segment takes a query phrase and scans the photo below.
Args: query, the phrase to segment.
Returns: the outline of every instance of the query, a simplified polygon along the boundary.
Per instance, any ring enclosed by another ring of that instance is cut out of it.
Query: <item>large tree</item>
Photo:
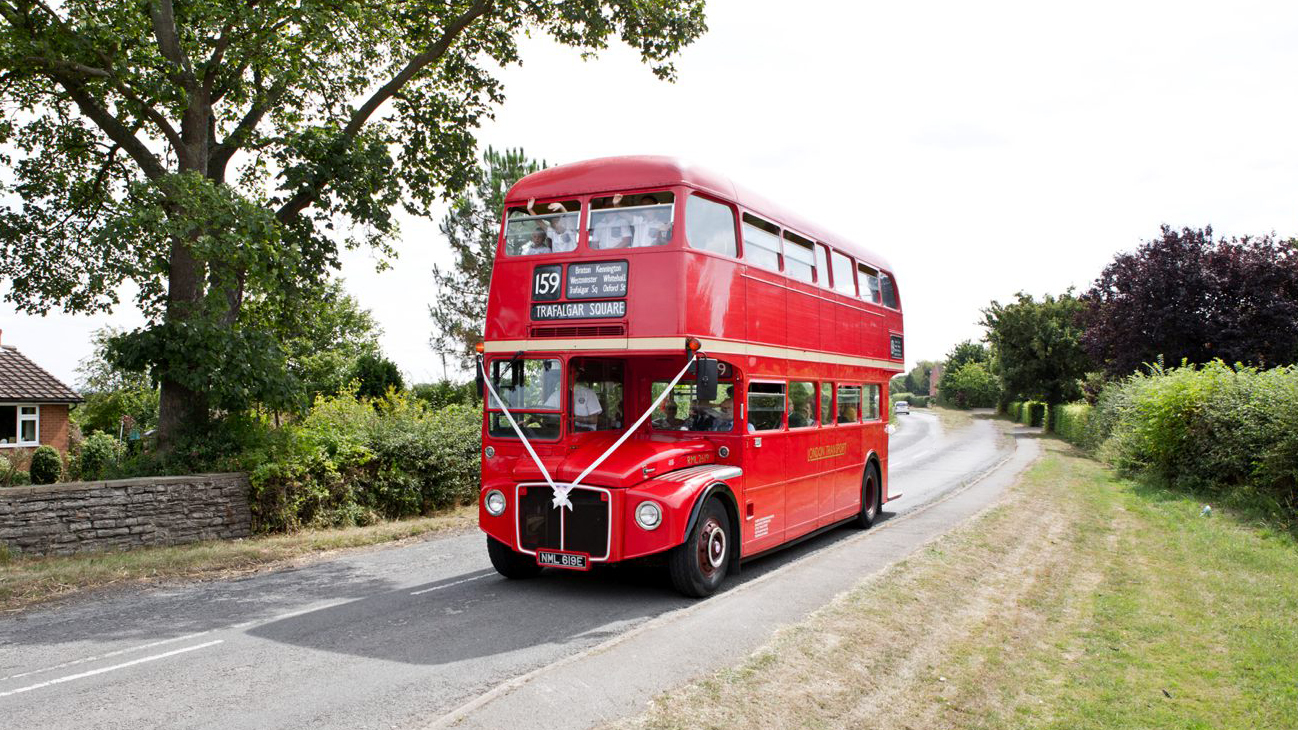
[[[1298,243],[1275,241],[1271,236],[1215,239],[1211,228],[1174,230],[1164,225],[1159,238],[1146,242],[1135,252],[1118,254],[1084,296],[1086,331],[1081,341],[1108,374],[1122,377],[1162,358],[1169,364],[1205,363],[1213,359],[1264,366],[1293,363],[1298,356]]]
[[[1080,344],[1081,328],[1078,320],[1083,304],[1070,291],[1057,297],[1048,294],[1040,301],[1021,291],[1015,301],[1005,305],[994,300],[983,312],[988,341],[991,347],[991,369],[1000,379],[1004,398],[1042,401],[1052,405],[1082,397],[1079,381],[1094,365]]]
[[[444,357],[452,357],[464,368],[471,369],[477,343],[482,341],[488,291],[498,238],[505,195],[517,180],[546,166],[545,162],[529,159],[522,149],[498,151],[488,147],[482,157],[482,165],[474,169],[471,184],[455,197],[450,210],[441,223],[440,228],[456,257],[451,268],[434,267],[433,275],[438,297],[429,309],[436,328],[430,344]]]
[[[164,443],[183,428],[204,422],[211,409],[234,410],[258,401],[272,405],[294,399],[278,338],[243,317],[244,301],[261,298],[266,309],[311,306],[301,295],[318,290],[343,246],[372,245],[387,254],[398,231],[392,215],[398,205],[414,215],[427,215],[439,195],[464,187],[472,168],[474,129],[504,97],[492,68],[519,61],[518,37],[535,32],[590,53],[617,37],[632,45],[660,78],[672,77],[671,57],[705,31],[702,0],[299,0],[287,4],[247,0],[0,0],[0,162],[13,173],[0,180],[0,199],[21,199],[17,207],[0,207],[0,276],[11,281],[7,299],[27,313],[110,311],[129,282],[149,325],[115,339],[111,354],[120,365],[150,371],[161,383],[160,435]]]

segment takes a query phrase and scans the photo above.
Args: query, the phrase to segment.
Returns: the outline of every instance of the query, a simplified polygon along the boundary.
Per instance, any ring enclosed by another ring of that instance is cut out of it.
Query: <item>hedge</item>
[[[361,524],[418,515],[476,499],[481,442],[481,409],[471,405],[452,405],[433,410],[420,400],[393,393],[374,402],[351,393],[319,398],[308,415],[300,422],[272,432],[261,452],[244,456],[255,465],[250,474],[254,528],[260,532],[291,530],[306,526],[331,526]]]
[[[1263,371],[1241,366],[1230,367],[1219,361],[1199,367],[1187,366],[1133,376],[1104,388],[1095,407],[1086,417],[1081,442],[1094,449],[1101,458],[1125,472],[1147,475],[1170,487],[1205,493],[1206,497],[1249,508],[1292,528],[1298,525],[1298,366],[1289,366]]]

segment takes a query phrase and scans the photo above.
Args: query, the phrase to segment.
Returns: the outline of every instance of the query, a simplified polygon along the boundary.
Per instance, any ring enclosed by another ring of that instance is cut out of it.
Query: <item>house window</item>
[[[0,446],[30,446],[38,444],[39,424],[38,406],[33,405],[0,405]]]

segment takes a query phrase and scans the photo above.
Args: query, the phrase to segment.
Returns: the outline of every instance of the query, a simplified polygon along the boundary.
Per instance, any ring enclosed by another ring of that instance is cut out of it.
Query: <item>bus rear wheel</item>
[[[676,547],[669,553],[668,566],[673,585],[679,592],[692,597],[706,597],[716,591],[729,571],[733,536],[726,510],[719,500],[713,497],[705,504],[697,522],[683,544]]]
[[[512,579],[526,579],[538,576],[542,569],[530,556],[516,552],[500,541],[488,536],[487,541],[489,558],[496,571],[504,577]]]
[[[857,516],[854,525],[862,529],[869,528],[877,519],[880,511],[881,499],[881,482],[876,464],[871,463],[866,467],[862,485],[862,510]]]

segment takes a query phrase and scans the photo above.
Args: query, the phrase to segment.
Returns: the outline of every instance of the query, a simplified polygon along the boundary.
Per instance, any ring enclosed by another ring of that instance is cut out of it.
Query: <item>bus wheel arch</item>
[[[865,529],[873,525],[877,520],[882,510],[883,499],[882,494],[883,488],[882,471],[877,454],[871,454],[866,463],[862,478],[861,511],[857,516],[853,524],[858,528]]]
[[[722,483],[715,483],[700,492],[691,511],[691,516],[686,528],[683,542],[668,552],[668,571],[674,587],[683,594],[693,597],[705,597],[715,592],[735,569],[738,563],[740,536],[733,493]]]

